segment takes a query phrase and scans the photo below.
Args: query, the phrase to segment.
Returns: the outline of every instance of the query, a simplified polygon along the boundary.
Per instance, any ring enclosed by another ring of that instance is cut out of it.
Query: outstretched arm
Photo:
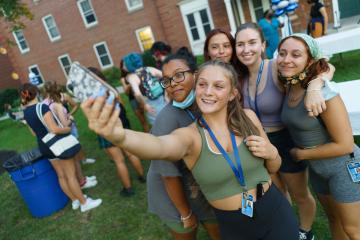
[[[120,108],[113,105],[113,96],[111,96],[106,100],[104,96],[100,96],[95,98],[90,98],[81,104],[83,110],[85,115],[89,121],[89,128],[110,141],[115,145],[120,147],[136,155],[140,158],[149,160],[156,159],[160,159],[176,161],[185,157],[193,145],[193,138],[189,137],[189,135],[191,130],[187,128],[182,128],[175,131],[168,135],[157,137],[150,134],[124,129],[119,118]],[[101,95],[105,95],[102,92]]]

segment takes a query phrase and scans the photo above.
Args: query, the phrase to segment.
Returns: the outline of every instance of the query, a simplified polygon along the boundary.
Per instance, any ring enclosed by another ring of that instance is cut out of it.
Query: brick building
[[[256,21],[262,16],[262,12],[270,7],[270,0],[129,0],[68,0],[64,1],[54,0],[25,0],[35,17],[33,21],[25,21],[26,29],[7,34],[6,36],[18,44],[8,50],[8,57],[12,64],[14,71],[18,73],[22,82],[27,82],[30,70],[43,80],[54,80],[60,83],[64,84],[66,80],[66,74],[72,61],[78,61],[86,66],[94,66],[104,69],[119,65],[119,61],[122,56],[132,51],[140,52],[149,48],[154,41],[165,41],[175,49],[181,46],[189,46],[195,54],[202,54],[203,43],[207,32],[214,28],[223,28],[234,32],[239,24],[250,21]],[[308,19],[309,7],[306,1],[301,1],[299,8],[292,17],[293,27],[297,30],[305,29]],[[344,0],[325,0],[331,23],[333,19],[333,2],[348,2]],[[0,22],[0,31],[4,33],[6,25]]]

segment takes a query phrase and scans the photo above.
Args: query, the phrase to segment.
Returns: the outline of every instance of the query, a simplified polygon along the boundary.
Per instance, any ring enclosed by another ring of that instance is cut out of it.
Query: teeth
[[[216,102],[217,101],[211,100],[203,99],[201,100],[205,103],[212,104]]]

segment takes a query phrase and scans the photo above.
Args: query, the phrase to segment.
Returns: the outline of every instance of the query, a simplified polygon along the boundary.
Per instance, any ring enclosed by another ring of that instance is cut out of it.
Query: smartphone
[[[105,88],[107,91],[107,95],[114,95],[118,99],[119,94],[117,90],[100,78],[95,74],[77,62],[72,62],[70,70],[67,79],[67,89],[78,101],[82,102],[84,101],[95,93],[99,92],[101,88]]]

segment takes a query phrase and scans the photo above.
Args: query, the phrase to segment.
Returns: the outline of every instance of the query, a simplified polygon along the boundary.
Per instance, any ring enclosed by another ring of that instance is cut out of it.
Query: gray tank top
[[[265,87],[261,93],[257,92],[257,104],[259,112],[259,117],[261,122],[264,127],[276,127],[283,126],[283,123],[281,121],[281,113],[282,105],[284,97],[284,93],[279,90],[274,81],[272,74],[272,66],[273,62],[269,60],[268,67],[266,83]],[[248,93],[248,86],[249,82],[248,80],[244,82],[244,86],[242,91],[244,98],[244,108],[249,108],[256,112],[255,103],[254,99],[251,99]]]
[[[309,117],[304,105],[304,99],[302,99],[297,106],[293,107],[289,107],[287,103],[288,99],[286,95],[282,110],[281,115],[282,122],[284,123],[290,132],[291,136],[297,147],[306,148],[312,147],[330,142],[331,139],[324,124],[322,122],[321,117],[315,118]]]

